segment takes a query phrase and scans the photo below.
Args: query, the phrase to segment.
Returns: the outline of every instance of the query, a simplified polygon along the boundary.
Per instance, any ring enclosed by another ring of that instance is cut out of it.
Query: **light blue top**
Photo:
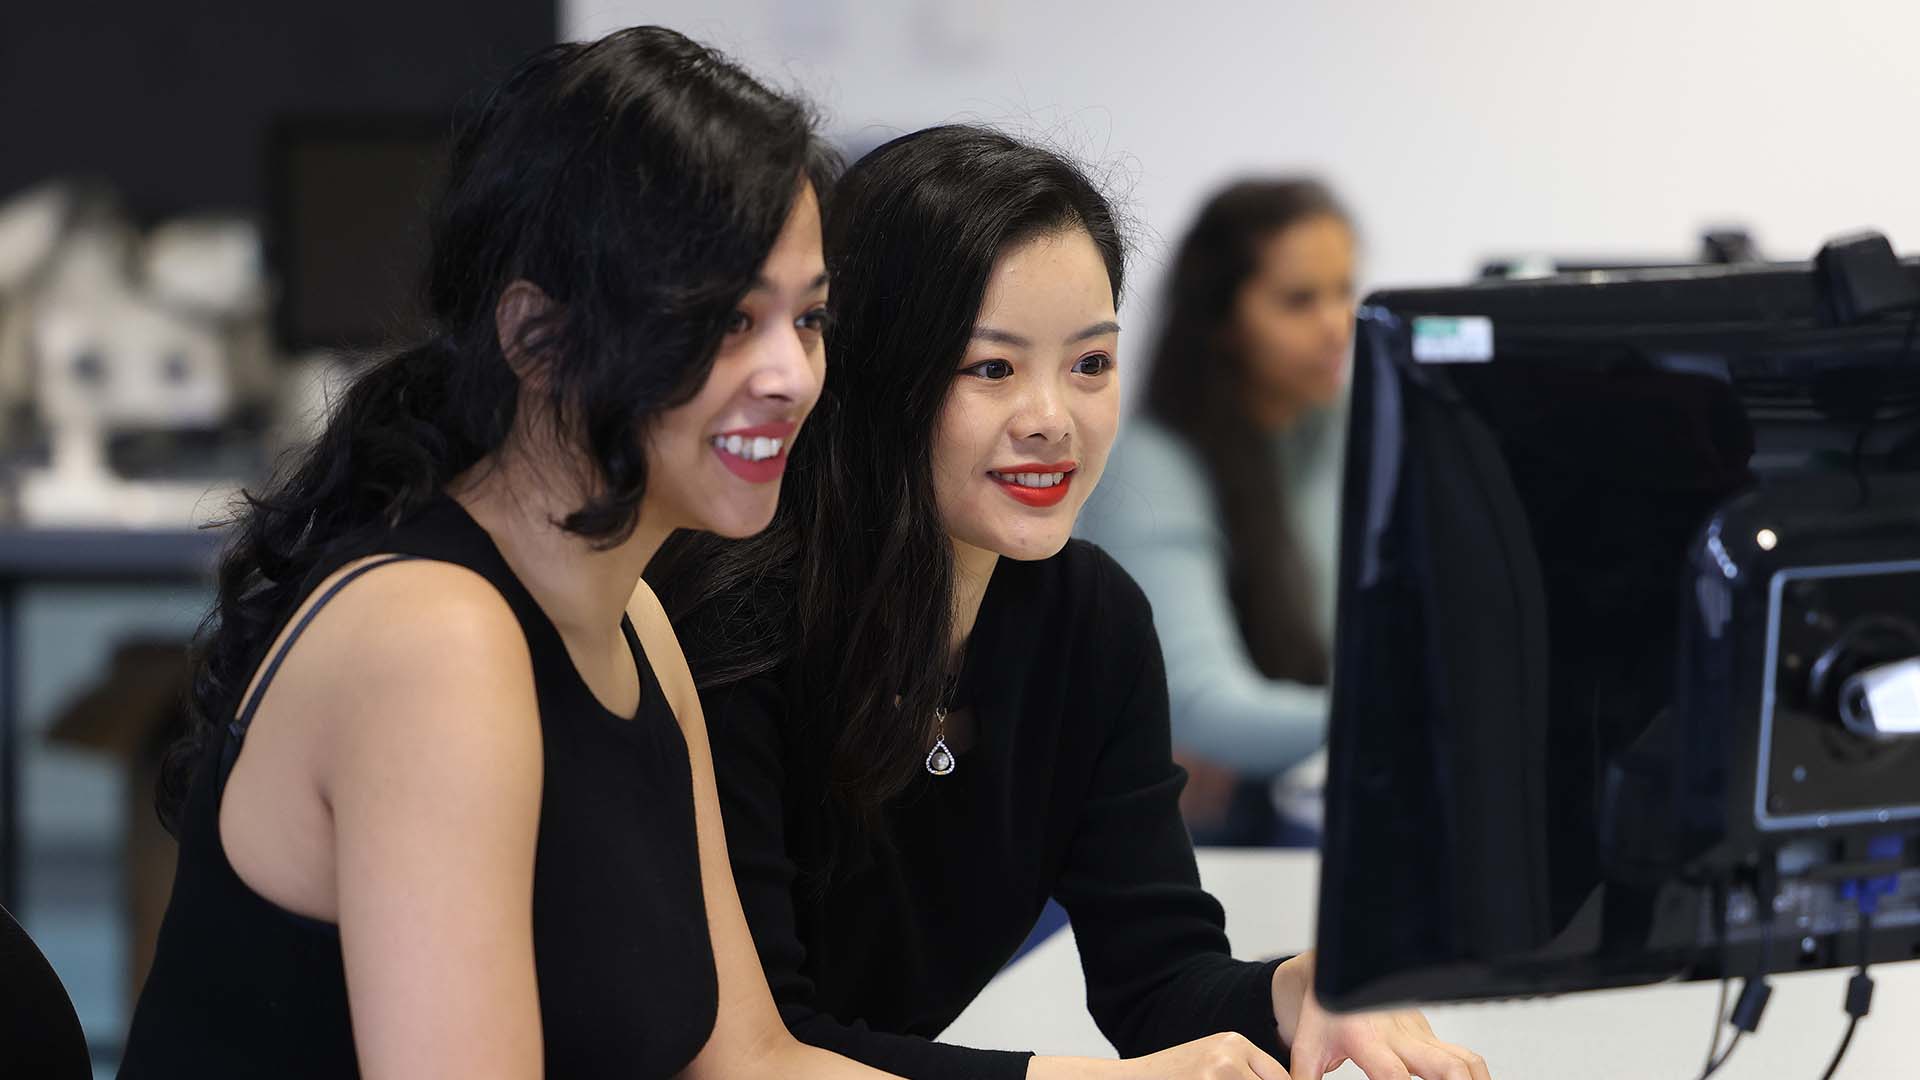
[[[1134,415],[1116,443],[1099,486],[1083,509],[1076,532],[1107,550],[1134,577],[1149,598],[1165,656],[1174,742],[1179,748],[1250,775],[1274,775],[1299,763],[1323,745],[1329,704],[1327,689],[1267,678],[1254,665],[1245,648],[1228,589],[1228,550],[1215,495],[1199,458],[1185,441],[1145,415]],[[1332,641],[1341,464],[1344,451],[1344,408],[1309,413],[1272,440],[1288,498],[1289,518],[1316,594],[1316,614],[1325,639]]]

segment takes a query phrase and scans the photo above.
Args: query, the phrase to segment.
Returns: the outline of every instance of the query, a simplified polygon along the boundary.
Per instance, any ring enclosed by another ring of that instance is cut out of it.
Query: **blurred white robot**
[[[48,449],[48,463],[16,470],[16,513],[23,524],[38,526],[180,527],[203,524],[223,514],[236,483],[123,477],[109,466],[108,441],[114,434],[218,429],[228,423],[240,406],[271,391],[265,331],[265,292],[257,232],[246,222],[210,219],[169,223],[143,239],[104,206],[69,189],[51,187],[29,192],[0,211],[0,402],[37,420]]]

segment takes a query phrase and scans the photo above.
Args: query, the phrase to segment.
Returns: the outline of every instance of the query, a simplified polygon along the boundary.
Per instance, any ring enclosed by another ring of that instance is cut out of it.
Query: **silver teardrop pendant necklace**
[[[948,711],[945,707],[934,710],[937,727],[936,742],[925,759],[926,769],[932,776],[941,777],[952,774],[956,767],[956,758],[944,739],[944,726]]]

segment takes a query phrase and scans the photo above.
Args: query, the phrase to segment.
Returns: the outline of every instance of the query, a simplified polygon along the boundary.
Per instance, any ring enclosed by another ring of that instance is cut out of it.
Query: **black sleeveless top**
[[[606,711],[576,672],[557,630],[510,569],[486,532],[451,498],[441,497],[373,546],[329,559],[312,573],[314,585],[351,561],[376,554],[443,561],[472,569],[499,590],[519,620],[533,660],[545,762],[533,886],[532,925],[547,1077],[665,1077],[684,1067],[708,1041],[717,1010],[717,983],[701,884],[687,745],[629,622],[622,622],[641,680],[641,706],[631,719]],[[239,879],[226,857],[217,826],[222,792],[258,693],[200,761],[181,818],[177,875],[149,976],[136,1008],[120,1077],[352,1077],[358,1075],[337,926],[297,916],[264,899]],[[260,684],[264,692],[284,648]]]

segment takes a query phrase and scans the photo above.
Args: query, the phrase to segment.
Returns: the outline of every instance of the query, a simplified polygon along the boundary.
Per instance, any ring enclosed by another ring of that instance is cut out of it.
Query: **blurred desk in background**
[[[1517,1002],[1429,1007],[1425,1010],[1439,1036],[1483,1054],[1496,1080],[1687,1080],[1701,1072],[1719,990],[1719,983],[1672,983]],[[1009,966],[940,1038],[970,1046],[1109,1058],[1114,1052],[1087,1014],[1078,953],[1070,928],[1055,934]],[[1224,905],[1235,956],[1251,960],[1297,952],[1312,944],[1317,902],[1318,853],[1293,850],[1201,849],[1198,861],[1203,882]],[[1819,1077],[1839,1042],[1847,1021],[1841,1005],[1852,969],[1776,975],[1763,1023],[1716,1076],[1734,1080]],[[1849,1080],[1883,1080],[1917,1075],[1906,1025],[1920,1013],[1920,961],[1875,968],[1876,993],[1838,1075]],[[1356,1080],[1364,1074],[1349,1064],[1329,1077]]]
[[[39,585],[109,585],[202,584],[210,581],[223,534],[210,530],[41,529],[0,527],[0,903],[17,912],[20,892],[21,811],[20,734],[21,641],[20,598],[23,588]]]

